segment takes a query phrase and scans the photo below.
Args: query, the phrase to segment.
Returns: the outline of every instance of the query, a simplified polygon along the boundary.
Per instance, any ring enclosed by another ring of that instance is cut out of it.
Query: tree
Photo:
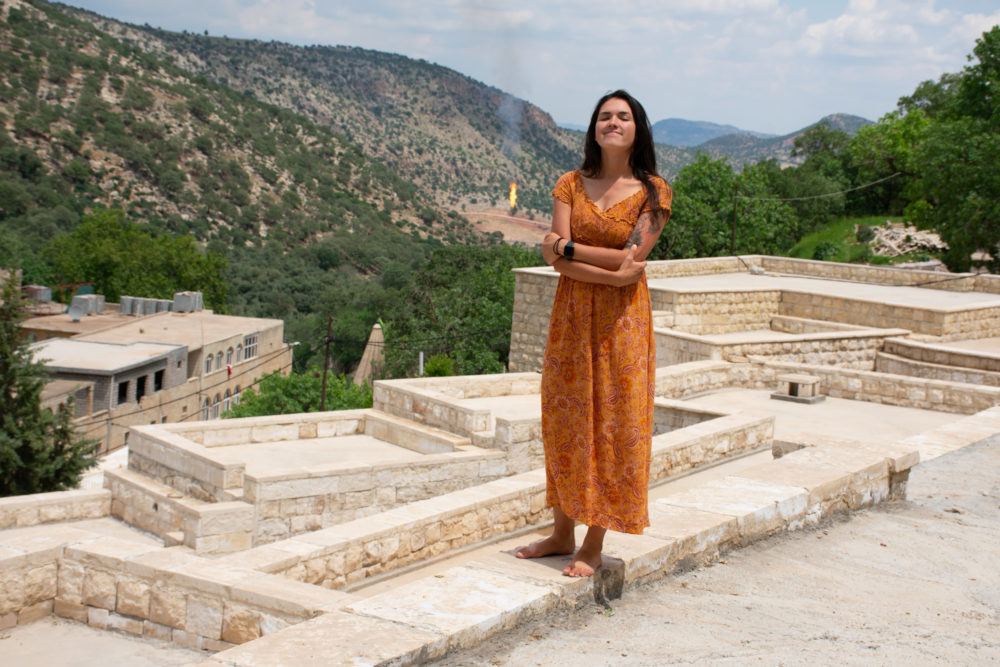
[[[122,295],[169,298],[177,291],[196,290],[203,292],[206,305],[217,310],[225,310],[227,289],[223,274],[226,260],[211,252],[201,252],[191,236],[153,235],[126,219],[120,210],[100,210],[86,216],[73,231],[57,238],[49,245],[47,255],[63,283],[93,282],[96,290],[110,301],[118,301]]]
[[[276,372],[261,379],[258,389],[250,389],[242,394],[240,402],[223,415],[227,418],[236,418],[282,414],[291,414],[320,411],[322,395],[322,374],[317,368],[307,373],[284,376]],[[325,410],[336,410],[370,408],[373,403],[371,386],[366,383],[360,386],[356,385],[344,375],[334,376],[328,373],[326,391]]]
[[[977,41],[971,59],[978,61],[964,68],[959,80],[947,79],[948,89],[932,95],[930,85],[918,88],[921,98],[932,100],[928,105],[933,114],[920,141],[914,146],[914,162],[918,167],[918,172],[908,191],[911,201],[905,212],[923,227],[935,229],[950,248],[944,259],[951,270],[968,271],[974,252],[985,249],[992,257],[991,270],[1000,270],[1000,181],[996,175],[996,166],[1000,161],[1000,96],[996,92],[1000,84],[1000,26],[995,26]]]
[[[96,441],[80,438],[76,435],[72,421],[72,403],[65,409],[61,408],[54,413],[41,405],[41,393],[48,377],[46,366],[34,359],[28,342],[21,334],[20,323],[23,319],[23,299],[13,277],[4,282],[0,295],[0,496],[28,494],[61,490],[76,486],[82,472],[94,463]]]

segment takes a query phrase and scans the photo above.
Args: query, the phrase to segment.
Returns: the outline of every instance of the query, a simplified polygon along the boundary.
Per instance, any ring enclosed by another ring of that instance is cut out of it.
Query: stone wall
[[[46,548],[16,557],[22,564],[8,562],[14,559],[0,555],[0,573],[22,584],[15,589],[5,585],[6,595],[0,596],[0,627],[10,626],[15,607],[19,624],[51,613],[95,627],[159,639],[193,648],[216,651],[251,640],[319,615],[326,608],[342,600],[336,593],[246,569],[220,568],[182,548],[169,549],[105,536],[64,527],[58,532],[38,535]]]
[[[79,490],[33,494],[0,498],[0,529],[32,526],[48,523],[105,517],[110,514],[112,496],[109,491],[101,489],[94,490]]]
[[[718,291],[699,293],[675,293],[673,298],[674,328],[681,332],[698,335],[726,333],[740,331],[768,329],[772,318],[778,314],[781,307],[782,292],[778,290],[769,291]]]
[[[909,339],[888,339],[883,349],[886,353],[914,361],[996,373],[1000,373],[1000,356],[983,352],[969,351],[920,342]]]
[[[996,387],[1000,386],[1000,373],[992,371],[984,371],[958,366],[944,365],[920,361],[881,352],[876,356],[875,371],[882,373],[887,373],[917,377],[927,379]]]
[[[508,367],[511,372],[540,371],[546,343],[552,307],[558,282],[558,276],[550,269],[515,269],[515,292],[513,308],[511,343]]]

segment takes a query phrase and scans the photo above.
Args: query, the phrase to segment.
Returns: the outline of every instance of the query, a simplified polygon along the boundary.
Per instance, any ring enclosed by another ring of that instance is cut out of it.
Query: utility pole
[[[732,207],[733,207],[731,227],[731,237],[730,252],[731,256],[735,256],[736,234],[737,204],[738,182],[734,182],[734,190]]]
[[[329,356],[332,331],[332,314],[328,318],[328,325],[325,342],[325,348],[322,383],[321,396],[321,401],[320,412],[325,411],[325,401],[327,382],[327,378],[329,363]]]

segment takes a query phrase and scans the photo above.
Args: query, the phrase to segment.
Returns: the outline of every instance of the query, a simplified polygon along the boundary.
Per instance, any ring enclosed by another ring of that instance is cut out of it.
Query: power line
[[[902,172],[896,172],[891,175],[866,184],[845,190],[834,192],[802,197],[784,198],[762,197],[753,197],[738,195],[734,198],[755,201],[802,201],[811,200],[840,195],[874,186],[878,184],[896,177],[902,175]]]

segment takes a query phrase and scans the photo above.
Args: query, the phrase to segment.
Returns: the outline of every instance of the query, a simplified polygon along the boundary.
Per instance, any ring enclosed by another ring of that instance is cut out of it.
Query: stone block
[[[182,630],[186,624],[186,613],[187,607],[186,594],[182,590],[157,583],[152,586],[151,591],[149,620],[159,624]]]
[[[241,644],[261,637],[260,620],[261,616],[259,612],[241,605],[226,603],[223,614],[223,623],[221,639],[232,644]]]
[[[108,624],[108,620],[110,613],[107,609],[103,609],[94,607],[87,607],[87,622],[89,626],[101,629],[106,629]]]
[[[117,603],[115,611],[119,614],[145,619],[149,619],[151,593],[150,586],[146,581],[127,576],[121,578],[118,583],[117,594]]]
[[[82,602],[82,597],[83,583],[85,571],[82,565],[65,559],[60,561],[58,565],[57,586],[57,596],[65,601],[78,604]]]
[[[52,614],[53,606],[53,600],[49,599],[24,607],[18,612],[17,619],[17,624],[22,625],[43,618]]]
[[[24,601],[26,605],[31,605],[44,600],[51,600],[56,597],[57,591],[58,567],[56,563],[50,563],[40,567],[30,568],[25,575],[24,582]]]
[[[101,570],[87,569],[84,575],[81,600],[85,606],[107,610],[114,610],[116,606],[116,576]]]
[[[251,643],[228,649],[223,656],[226,661],[236,665],[252,664],[267,665],[304,665],[302,655],[321,656],[325,664],[360,665],[364,664],[397,665],[414,664],[438,657],[444,654],[444,637],[432,631],[342,612],[332,612],[287,628],[277,628],[269,632],[262,626],[264,636]]]
[[[713,558],[719,553],[737,544],[739,539],[739,528],[737,519],[733,516],[677,505],[663,504],[661,499],[649,504],[650,521],[651,525],[644,531],[645,535],[660,539],[677,541],[677,566],[683,568]]]
[[[172,641],[173,628],[147,620],[143,622],[143,636],[151,637],[163,641]]]
[[[221,639],[223,616],[223,600],[197,595],[189,595],[187,601],[186,621],[183,629],[187,632],[211,639]]]
[[[83,623],[88,623],[88,607],[80,604],[63,600],[56,598],[53,605],[53,614],[59,617],[67,618]]]
[[[112,613],[108,616],[106,629],[110,630],[114,630],[135,635],[143,635],[144,621],[140,619],[124,616],[116,613]]]
[[[477,643],[496,633],[539,615],[557,604],[561,596],[553,587],[540,585],[497,573],[470,567],[456,567],[430,578],[403,585],[389,592],[373,596],[350,605],[345,610],[406,625],[416,625],[445,636],[443,650],[451,650]]]

